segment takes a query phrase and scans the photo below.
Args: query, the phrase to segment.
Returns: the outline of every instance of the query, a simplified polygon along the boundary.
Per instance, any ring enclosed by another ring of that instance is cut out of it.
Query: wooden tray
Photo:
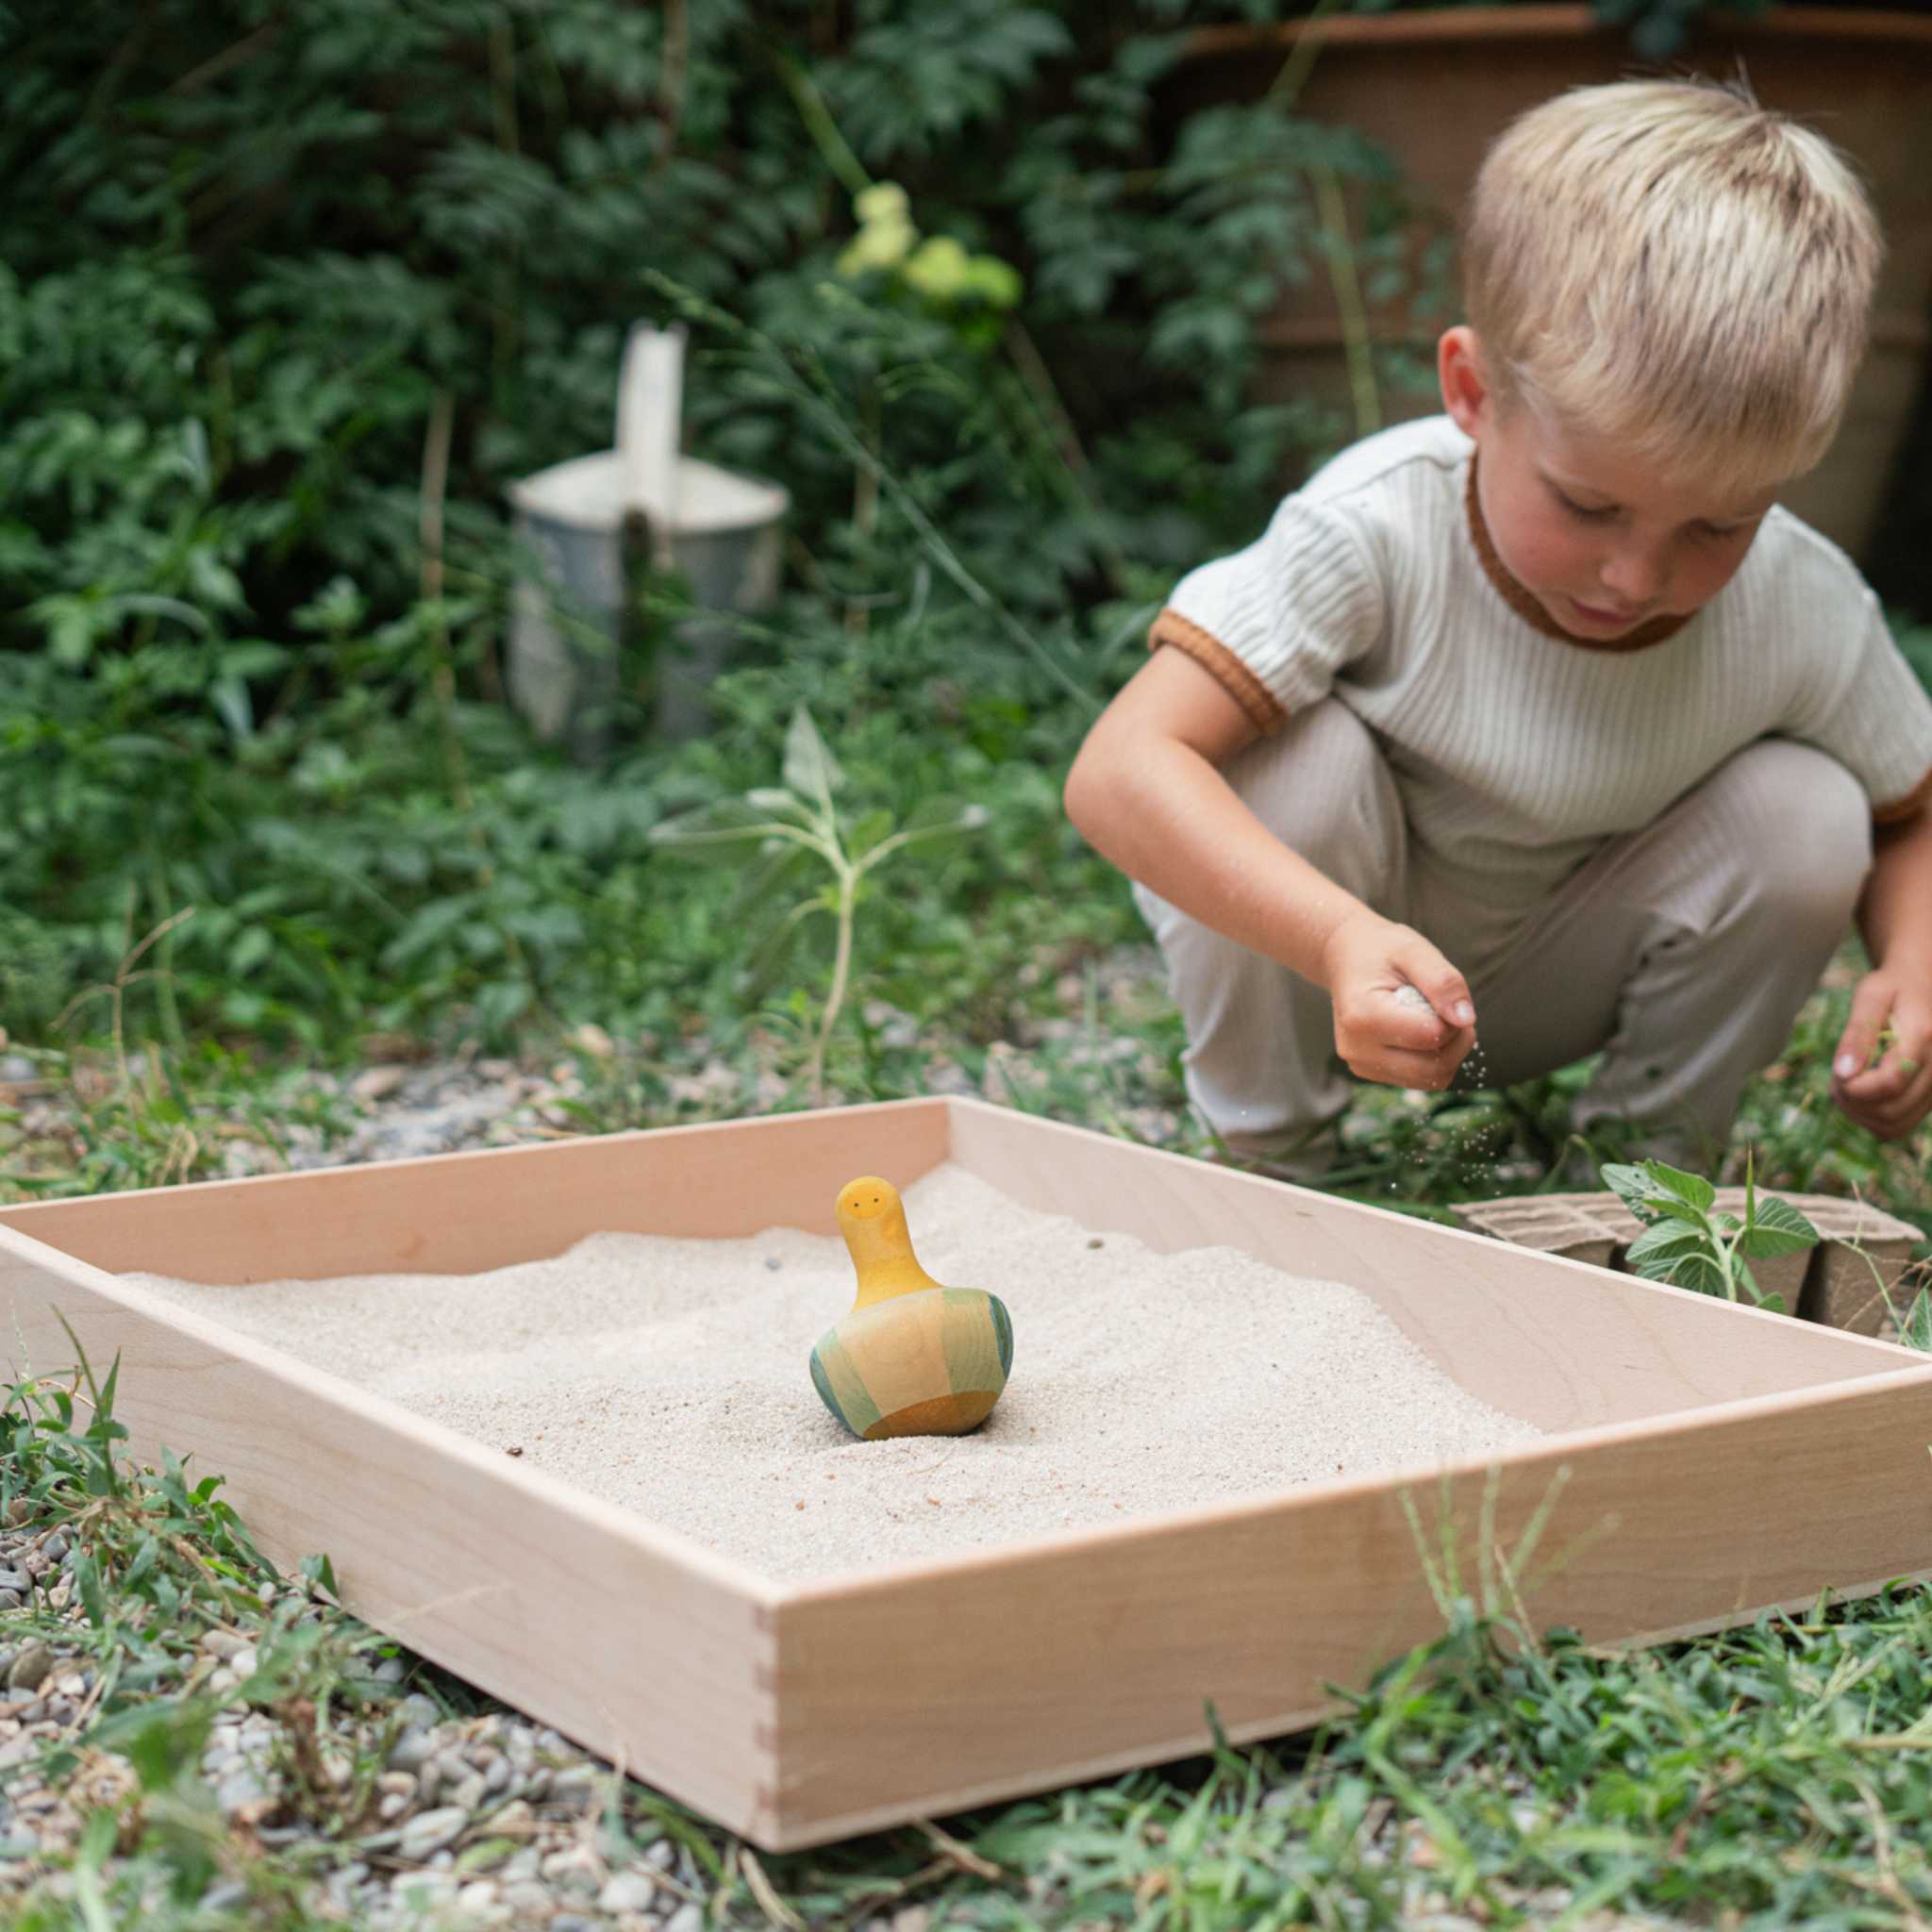
[[[1237,1741],[1303,1727],[1389,1657],[1441,1628],[1416,1539],[1458,1541],[1470,1585],[1545,1517],[1522,1585],[1531,1619],[1607,1641],[1691,1633],[1932,1570],[1932,1364],[1906,1351],[962,1099],[921,1100],[0,1209],[0,1307],[13,1374],[62,1371],[75,1359],[57,1308],[97,1365],[123,1357],[117,1406],[142,1460],[192,1452],[278,1563],[326,1551],[349,1607],[380,1629],[773,1851],[1191,1754],[1211,1741],[1210,1712]],[[219,1284],[380,1272],[472,1273],[553,1255],[599,1229],[724,1238],[784,1223],[829,1235],[835,1190],[856,1173],[881,1171],[904,1186],[949,1158],[1024,1205],[1134,1235],[1160,1251],[1230,1243],[1291,1273],[1352,1283],[1472,1393],[1552,1433],[1489,1464],[1331,1483],[942,1559],[782,1585],[114,1276],[132,1270]]]

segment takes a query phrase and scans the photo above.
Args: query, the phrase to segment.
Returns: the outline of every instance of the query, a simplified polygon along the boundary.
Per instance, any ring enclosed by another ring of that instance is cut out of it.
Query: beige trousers
[[[1824,753],[1789,740],[1763,739],[1737,754],[1644,829],[1613,839],[1550,892],[1521,910],[1484,902],[1446,875],[1408,836],[1395,782],[1371,733],[1341,702],[1328,698],[1233,759],[1224,775],[1253,812],[1290,847],[1375,910],[1422,931],[1466,976],[1476,1007],[1478,1046],[1457,1084],[1499,1087],[1538,1076],[1601,1051],[1604,1058],[1574,1111],[1576,1126],[1606,1117],[1628,1121],[1641,1147],[1684,1161],[1724,1145],[1744,1084],[1785,1047],[1795,1015],[1846,932],[1872,855],[1869,802],[1856,778]],[[1344,1110],[1352,1081],[1335,1051],[1331,1005],[1325,991],[1211,930],[1137,884],[1134,894],[1161,948],[1187,1032],[1185,1084],[1206,1121],[1238,1152],[1261,1155],[1302,1140]]]

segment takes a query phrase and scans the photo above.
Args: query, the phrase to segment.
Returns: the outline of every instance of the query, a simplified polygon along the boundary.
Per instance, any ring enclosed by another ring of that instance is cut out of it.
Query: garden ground
[[[1916,1586],[1652,1653],[1597,1654],[1563,1634],[1524,1631],[1439,1567],[1443,1636],[1361,1687],[1326,1729],[798,1855],[767,1857],[368,1630],[334,1607],[323,1551],[297,1578],[271,1576],[221,1501],[216,1472],[112,1469],[111,1391],[45,1381],[11,1391],[0,1557],[5,1609],[0,1884],[19,1927],[548,1924],[556,1928],[828,1924],[915,1932],[929,1925],[1325,1925],[1915,1924],[1932,1905],[1932,1869],[1909,1823],[1932,1801],[1932,1598]],[[263,1072],[234,1057],[167,1067],[159,1052],[8,1050],[11,1193],[388,1157],[798,1105],[793,1043],[755,1028],[725,1053],[704,1037],[621,1041],[587,1023],[528,1056],[404,1056],[399,1039],[365,1066]],[[968,1091],[1189,1152],[1208,1151],[1175,1081],[1175,1034],[1151,950],[1124,944],[1079,960],[1036,957],[1030,1014],[1008,1038],[977,1044],[873,999],[857,1019],[914,1091]],[[1364,1089],[1348,1123],[1347,1191],[1426,1213],[1471,1194],[1528,1190],[1564,1162],[1560,1095],[1577,1074],[1527,1090],[1431,1099]],[[1790,1055],[1754,1086],[1737,1143],[1771,1185],[1865,1192],[1927,1224],[1924,1145],[1883,1149],[1831,1116],[1818,1068],[1857,965],[1850,948],[1800,1020]]]

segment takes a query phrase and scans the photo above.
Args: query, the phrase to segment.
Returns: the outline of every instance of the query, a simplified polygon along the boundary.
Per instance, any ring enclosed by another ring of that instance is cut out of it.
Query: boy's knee
[[[1745,828],[1736,855],[1749,879],[1755,903],[1784,930],[1815,925],[1836,933],[1849,921],[1872,861],[1871,803],[1858,780],[1840,761],[1814,747],[1785,741],[1767,741],[1740,756],[1750,761],[1749,782],[1737,822]]]
[[[1379,873],[1394,857],[1388,849],[1399,815],[1392,777],[1372,731],[1343,703],[1330,697],[1291,717],[1279,732],[1247,748],[1225,769],[1224,777],[1255,816],[1287,845],[1318,868],[1356,872],[1364,858]]]

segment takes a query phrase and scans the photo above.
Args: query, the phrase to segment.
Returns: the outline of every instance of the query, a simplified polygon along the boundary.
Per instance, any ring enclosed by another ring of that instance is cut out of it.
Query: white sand
[[[857,1441],[824,1410],[808,1379],[809,1347],[851,1306],[855,1277],[841,1240],[779,1228],[744,1241],[592,1234],[558,1257],[470,1276],[393,1275],[222,1288],[127,1277],[487,1444],[737,1558],[774,1577],[793,1578],[935,1556],[1397,1468],[1424,1469],[1533,1441],[1541,1432],[1479,1402],[1441,1372],[1366,1296],[1341,1284],[1289,1276],[1228,1247],[1157,1256],[1136,1240],[1024,1209],[960,1168],[942,1166],[905,1191],[919,1257],[939,1280],[997,1291],[1012,1314],[1016,1350],[1008,1388],[986,1425],[969,1437]]]

